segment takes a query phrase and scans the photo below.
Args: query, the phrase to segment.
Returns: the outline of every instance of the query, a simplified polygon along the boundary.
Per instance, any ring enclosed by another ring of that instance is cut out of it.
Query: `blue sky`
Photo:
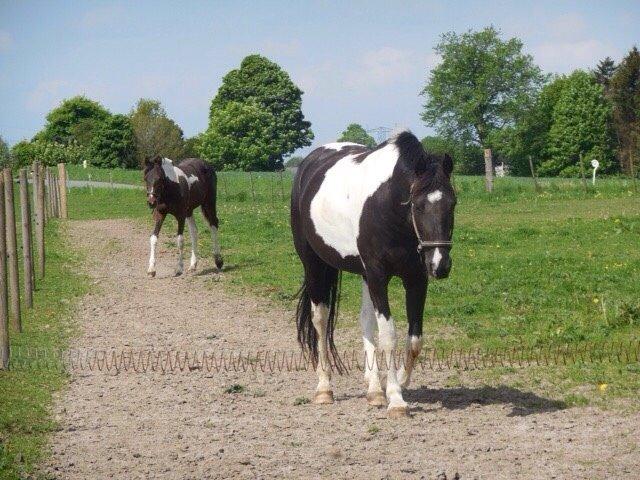
[[[368,126],[408,127],[421,136],[429,132],[419,118],[423,98],[418,96],[431,68],[439,61],[432,51],[441,33],[495,25],[507,36],[519,36],[536,61],[546,72],[568,72],[576,68],[590,68],[607,54],[618,61],[633,44],[640,42],[640,1],[543,1],[531,2],[480,1],[438,2],[319,1],[111,2],[0,1],[0,134],[10,143],[30,137],[42,127],[46,113],[66,97],[82,93],[100,102],[113,112],[127,113],[140,96],[159,99],[189,137],[206,129],[209,105],[226,71],[238,66],[245,54],[260,53],[279,63],[305,92],[302,108],[316,135],[315,144],[333,141],[350,121]]]

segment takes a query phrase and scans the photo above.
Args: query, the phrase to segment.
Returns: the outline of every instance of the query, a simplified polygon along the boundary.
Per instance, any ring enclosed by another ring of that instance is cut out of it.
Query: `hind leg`
[[[318,377],[318,383],[314,397],[314,404],[328,404],[334,402],[331,380],[332,367],[329,357],[329,337],[332,327],[330,323],[330,311],[332,300],[332,288],[337,282],[338,271],[323,262],[314,253],[315,259],[305,264],[305,273],[312,309],[312,322],[317,335],[317,343],[318,359],[316,370]]]
[[[202,205],[202,210],[205,217],[210,226],[211,230],[211,237],[212,241],[214,258],[215,262],[217,268],[221,270],[223,266],[223,259],[221,255],[221,251],[218,236],[218,230],[219,222],[217,216],[215,212],[215,206],[206,205]]]

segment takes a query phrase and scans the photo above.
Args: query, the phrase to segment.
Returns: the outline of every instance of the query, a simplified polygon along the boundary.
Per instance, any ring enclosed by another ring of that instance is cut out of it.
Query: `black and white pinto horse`
[[[360,316],[365,352],[365,379],[368,383],[367,401],[370,405],[387,405],[389,417],[407,416],[409,410],[402,396],[402,387],[408,387],[413,366],[422,346],[422,325],[428,278],[447,278],[451,267],[450,253],[456,200],[450,179],[453,166],[451,157],[433,155],[426,152],[416,137],[409,132],[403,132],[373,149],[351,143],[326,144],[308,155],[299,167],[294,182],[291,201],[291,225],[295,247],[304,267],[304,279],[297,311],[298,340],[313,360],[319,379],[313,403],[333,403],[330,354],[339,373],[342,365],[333,340],[340,270],[362,275],[362,303]],[[406,291],[406,307],[409,326],[406,351],[401,362],[396,361],[397,338],[388,298],[388,284],[392,276],[400,277]],[[379,379],[374,333],[377,324],[379,335],[378,348],[382,350],[387,368],[386,400]]]
[[[213,167],[202,160],[193,158],[184,160],[175,167],[171,160],[157,156],[146,161],[144,168],[144,179],[146,184],[148,205],[152,208],[155,225],[150,240],[150,253],[148,273],[151,277],[156,275],[156,246],[161,228],[167,214],[171,214],[176,218],[178,226],[177,238],[178,254],[178,263],[174,274],[181,275],[184,269],[183,260],[184,240],[183,236],[185,220],[188,224],[191,241],[191,255],[189,271],[195,271],[197,264],[197,232],[193,211],[200,205],[204,216],[210,225],[215,263],[219,270],[223,265],[218,238],[218,227],[219,223],[216,212],[217,177]]]

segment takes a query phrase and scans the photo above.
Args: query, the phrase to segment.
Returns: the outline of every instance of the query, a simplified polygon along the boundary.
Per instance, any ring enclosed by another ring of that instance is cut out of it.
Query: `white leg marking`
[[[186,219],[188,225],[191,243],[191,257],[190,262],[189,271],[195,271],[197,266],[197,230],[194,217],[192,215]]]
[[[148,268],[148,274],[155,274],[156,268],[155,270],[156,260],[156,247],[158,239],[157,235],[151,235],[150,240],[150,254]]]
[[[368,383],[368,397],[373,398],[374,394],[379,392],[382,393],[382,389],[379,378],[375,341],[376,317],[374,307],[369,292],[367,283],[363,280],[362,285],[362,301],[360,315],[360,321],[363,333],[363,338],[365,358],[365,366],[364,375],[365,379]]]
[[[178,235],[177,237],[178,255],[178,261],[176,269],[176,275],[180,275],[184,272],[183,256],[184,240],[183,235]]]
[[[318,335],[318,365],[316,369],[319,378],[319,382],[317,387],[316,392],[327,392],[331,391],[330,378],[331,380],[331,373],[326,341],[327,333],[327,327],[329,311],[326,305],[322,303],[316,304],[312,302],[312,321]]]
[[[397,341],[394,321],[392,317],[387,318],[383,315],[376,311],[375,313],[378,324],[379,338],[379,347],[385,352],[385,361],[387,365],[387,376],[386,395],[389,402],[388,410],[406,408],[408,404],[403,400],[401,387],[397,380],[395,351],[397,346]]]
[[[403,388],[409,387],[411,375],[415,362],[421,351],[423,342],[421,336],[412,336],[407,336],[407,340],[405,352],[405,358],[398,372],[398,376],[399,382]]]

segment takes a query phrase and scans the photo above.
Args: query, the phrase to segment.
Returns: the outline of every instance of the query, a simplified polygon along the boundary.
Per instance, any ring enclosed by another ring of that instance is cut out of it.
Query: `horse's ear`
[[[444,171],[447,175],[447,176],[451,176],[451,174],[453,170],[453,162],[452,158],[449,154],[445,154],[443,160],[442,159],[442,164]]]

